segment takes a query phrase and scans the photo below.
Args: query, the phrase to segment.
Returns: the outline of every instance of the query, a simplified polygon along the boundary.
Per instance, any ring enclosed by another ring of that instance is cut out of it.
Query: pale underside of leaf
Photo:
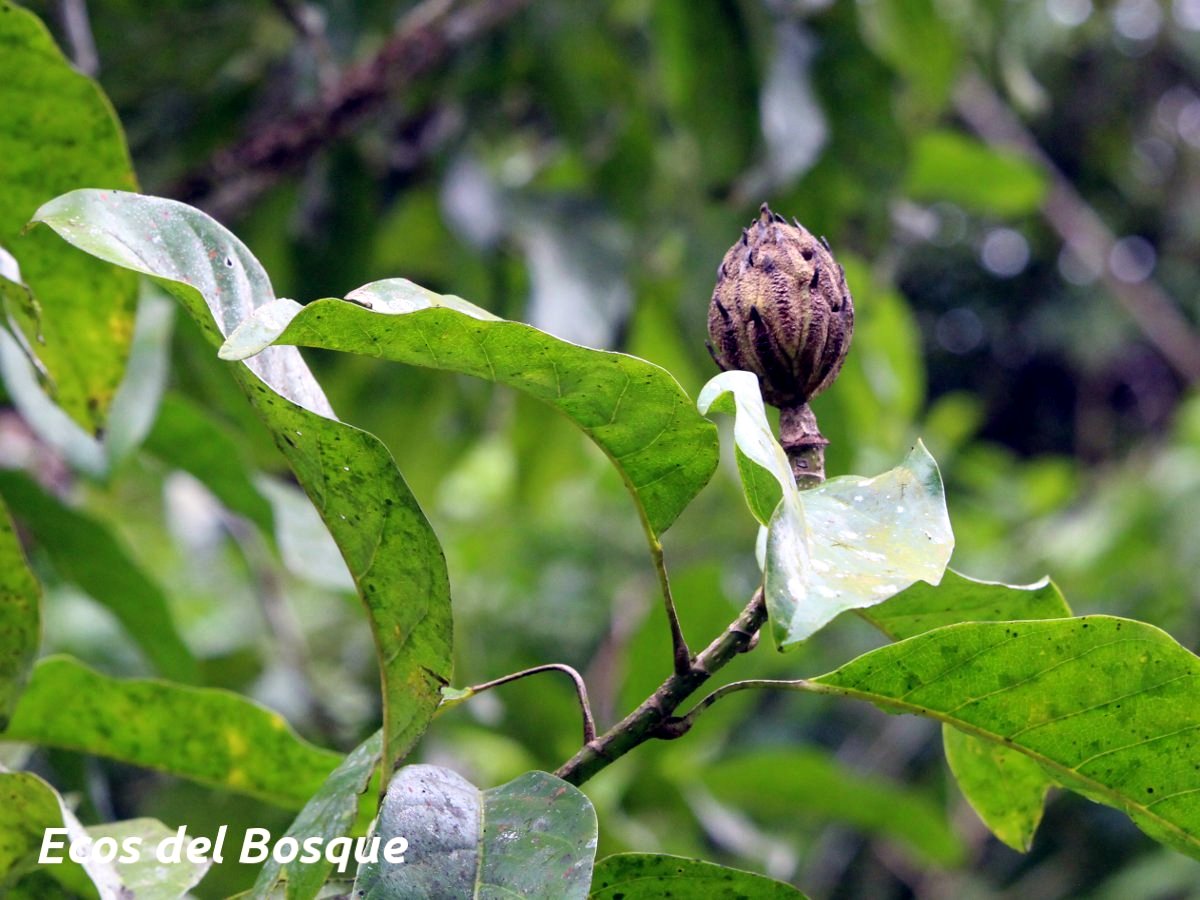
[[[920,441],[900,466],[873,478],[848,476],[832,479],[806,491],[798,490],[788,462],[768,423],[755,376],[731,370],[713,378],[700,394],[699,410],[736,411],[734,431],[748,504],[761,522],[764,512],[762,479],[746,475],[752,465],[775,480],[782,497],[769,516],[763,557],[765,598],[776,640],[782,648],[804,641],[843,611],[878,605],[920,579],[936,585],[947,565],[954,545],[940,474],[932,457]],[[722,398],[732,394],[733,405]]]
[[[366,864],[360,870],[353,895],[368,900],[390,900],[397,897],[495,898],[513,896],[551,900],[583,900],[591,880],[597,837],[596,817],[590,802],[578,789],[545,772],[529,772],[504,785],[483,792],[452,771],[434,765],[405,766],[391,779],[375,831],[384,841],[401,835],[410,841],[404,865]]]

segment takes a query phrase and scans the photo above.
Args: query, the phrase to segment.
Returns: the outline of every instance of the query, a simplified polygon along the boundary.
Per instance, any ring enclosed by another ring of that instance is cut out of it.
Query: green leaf
[[[5,111],[0,123],[0,246],[8,250],[20,264],[21,278],[37,299],[41,314],[26,304],[8,307],[48,373],[54,400],[90,434],[101,430],[124,368],[132,339],[137,287],[135,278],[69,252],[47,234],[20,234],[37,207],[57,194],[81,186],[135,188],[135,181],[123,136],[113,110],[96,83],[75,70],[57,48],[45,27],[34,15],[6,0],[0,0],[0,108]]]
[[[160,673],[175,680],[193,683],[200,681],[197,661],[177,630],[166,594],[131,558],[104,524],[65,505],[45,491],[24,473],[14,470],[0,470],[0,492],[16,518],[26,526],[61,578],[76,585],[96,601],[110,610]]]
[[[915,142],[905,182],[905,192],[914,199],[927,202],[946,201],[957,203],[975,213],[1010,218],[1031,214],[1039,208],[1047,189],[1046,174],[1029,160],[1011,151],[994,149],[964,134],[944,130],[924,132]]]
[[[39,661],[3,738],[90,753],[165,772],[222,789],[255,797],[286,808],[300,808],[321,786],[340,761],[339,755],[301,740],[280,715],[237,694],[217,689],[195,688],[152,679],[111,679],[67,657],[52,657]]]
[[[1200,857],[1200,763],[1196,763],[1200,726],[1200,660],[1162,631],[1144,623],[1105,615],[1071,619],[961,624],[941,628],[865,654],[832,673],[804,683],[805,689],[869,700],[885,710],[933,717],[975,736],[1029,756],[1062,786],[1125,812],[1151,837],[1193,857]]]
[[[792,748],[751,752],[720,760],[705,768],[699,777],[720,801],[742,809],[754,818],[776,827],[788,827],[805,815],[848,824],[862,832],[877,835],[906,846],[925,862],[943,866],[959,865],[965,858],[965,847],[947,824],[945,812],[916,790],[876,777],[848,770],[819,750]]]
[[[147,897],[157,900],[174,900],[183,896],[202,879],[209,867],[209,862],[197,864],[184,860],[178,863],[164,863],[156,860],[155,851],[159,842],[176,833],[155,819],[143,818],[84,828],[68,809],[55,789],[32,773],[0,771],[0,889],[6,889],[37,865],[47,828],[65,828],[68,834],[56,836],[60,846],[52,851],[62,862],[48,864],[55,877],[69,884],[76,890],[83,890],[90,879],[102,898]],[[138,850],[139,861],[105,863],[89,857],[81,866],[68,858],[68,846],[83,847],[93,840],[109,836],[119,842],[136,837],[143,841]]]
[[[368,284],[348,295],[348,299],[371,303],[372,309],[336,299],[321,300],[303,307],[285,299],[262,311],[238,328],[220,352],[225,359],[245,358],[274,342],[353,352],[419,366],[467,374],[515,388],[555,408],[583,430],[614,463],[635,500],[652,540],[666,529],[712,476],[719,452],[715,428],[692,410],[690,399],[668,372],[637,357],[573,345],[522,323],[501,320],[459,298],[438,295],[401,278]]]
[[[977,580],[948,568],[941,582],[935,585],[918,582],[885,602],[868,610],[860,610],[858,614],[894,640],[908,638],[943,626],[973,621],[1000,621],[1045,619],[1070,617],[1072,613],[1057,585],[1047,578],[1028,585],[1013,585]]]
[[[62,827],[62,811],[57,793],[39,777],[30,773],[0,772],[0,888],[5,887],[35,865],[46,827]]]
[[[737,412],[733,437],[746,462],[762,469],[779,485],[783,498],[770,517],[765,540],[764,591],[775,638],[782,648],[803,641],[845,610],[866,608],[881,603],[918,580],[939,582],[954,545],[938,466],[920,442],[900,466],[873,478],[846,475],[799,492],[784,454],[766,420],[756,378],[750,373],[733,371],[716,376],[703,388],[697,404],[702,411],[714,409],[725,394],[733,394]],[[748,502],[761,522],[763,488],[743,475]]]
[[[7,510],[0,502],[0,731],[4,728],[27,681],[39,648],[41,633],[40,586],[29,569]]]
[[[228,509],[245,517],[269,535],[274,531],[274,519],[271,506],[256,488],[250,474],[253,468],[242,444],[204,409],[182,395],[173,393],[165,396],[157,419],[146,441],[146,450],[169,465],[189,473],[205,485]]]
[[[764,876],[695,859],[660,854],[624,853],[607,857],[596,864],[590,896],[591,900],[657,900],[668,897],[678,900],[723,900],[736,897],[742,900],[803,900],[804,895],[792,886]]]
[[[504,785],[483,792],[452,771],[432,765],[405,766],[391,779],[375,832],[384,842],[398,836],[409,840],[405,864],[365,863],[355,883],[354,896],[363,900],[389,900],[396,897],[497,898],[508,896],[562,900],[586,897],[591,878],[597,838],[596,815],[588,798],[575,787],[545,772],[529,772]]]
[[[1003,745],[989,742],[947,725],[943,727],[943,744],[947,762],[963,794],[984,823],[997,838],[1018,852],[1028,852],[1043,814],[1046,795],[1053,781],[1035,760]]]
[[[999,621],[1059,618],[1071,616],[1071,610],[1056,585],[1047,578],[1030,585],[1020,586],[975,580],[949,569],[938,586],[917,583],[887,602],[859,614],[893,639],[904,639],[936,628],[968,621]],[[1054,780],[1036,763],[1020,753],[1002,745],[991,743],[944,725],[943,738],[948,764],[963,794],[987,827],[1002,841],[1022,853],[1028,850],[1042,816],[1045,796]]]
[[[385,446],[376,437],[339,422],[297,350],[290,347],[270,347],[233,372],[260,417],[271,428],[278,446],[336,542],[352,574],[374,634],[383,688],[383,766],[388,772],[420,738],[439,704],[441,687],[450,682],[452,629],[448,575],[439,542]],[[268,275],[243,243],[207,215],[178,202],[118,192],[81,190],[56,199],[39,210],[35,220],[48,224],[71,243],[112,263],[149,275],[181,301],[210,341],[219,346],[236,325],[275,299]]]
[[[347,756],[300,812],[285,835],[301,840],[315,836],[322,837],[322,847],[327,847],[330,840],[347,835],[358,815],[360,797],[366,790],[381,758],[383,736],[378,732]],[[286,900],[313,900],[328,878],[334,865],[323,857],[315,863],[294,862],[284,865],[271,856],[264,864],[249,896],[257,900],[269,898],[281,877],[286,877]]]

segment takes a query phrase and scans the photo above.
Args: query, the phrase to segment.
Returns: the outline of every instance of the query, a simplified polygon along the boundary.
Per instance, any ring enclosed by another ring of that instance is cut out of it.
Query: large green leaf
[[[401,278],[367,284],[347,297],[371,305],[372,309],[340,300],[321,300],[304,307],[284,299],[262,310],[239,328],[222,349],[223,358],[240,359],[259,352],[273,342],[353,352],[431,368],[463,373],[516,388],[552,406],[581,428],[612,460],[633,495],[652,539],[664,531],[712,476],[719,452],[715,428],[694,412],[690,400],[669,372],[636,357],[574,345],[521,323],[505,321],[457,297],[438,295]]]
[[[590,895],[591,900],[657,900],[668,897],[678,900],[725,900],[730,897],[745,900],[803,900],[804,895],[793,886],[760,875],[700,860],[660,854],[624,853],[607,857],[596,864]]]
[[[814,749],[792,748],[754,751],[719,760],[705,768],[698,778],[721,802],[741,808],[751,817],[777,828],[787,828],[806,816],[845,823],[863,832],[879,836],[905,846],[924,862],[948,867],[961,863],[966,855],[962,843],[947,824],[945,812],[926,797],[911,788],[876,777],[854,772],[837,764],[828,754]]]
[[[38,651],[41,636],[40,587],[29,569],[6,508],[0,502],[0,731],[5,727],[28,678]]]
[[[67,657],[51,657],[38,663],[3,738],[80,751],[151,768],[290,808],[300,808],[321,786],[340,761],[339,755],[301,740],[281,716],[237,694],[217,689],[194,688],[152,679],[123,680],[107,677]]]
[[[452,771],[434,765],[405,766],[391,779],[375,831],[385,841],[398,836],[409,840],[404,864],[364,864],[355,883],[354,896],[363,900],[388,900],[399,897],[497,898],[512,896],[561,900],[586,897],[591,880],[597,837],[596,815],[588,798],[575,787],[545,772],[529,772],[504,785],[483,792]]]
[[[894,639],[904,639],[936,628],[968,621],[998,621],[1060,618],[1070,616],[1072,612],[1056,585],[1048,579],[1024,586],[979,581],[949,569],[938,586],[917,583],[884,604],[858,613]],[[1053,780],[1034,760],[1002,744],[990,743],[945,724],[943,738],[948,764],[963,794],[989,829],[1006,844],[1022,852],[1028,850],[1042,816],[1045,796]]]
[[[54,399],[77,422],[93,434],[101,429],[121,377],[132,340],[137,279],[67,251],[48,234],[20,234],[40,204],[63,192],[80,186],[124,188],[136,187],[123,135],[110,105],[96,84],[76,71],[59,51],[46,29],[34,15],[6,0],[0,0],[0,153],[0,244],[18,260],[22,280],[36,296],[41,312],[29,305],[8,306],[47,372]]]
[[[387,770],[410,749],[424,731],[440,700],[440,688],[450,681],[452,628],[448,577],[439,542],[385,446],[373,436],[337,421],[322,391],[295,348],[272,346],[233,371],[257,412],[270,428],[302,487],[313,502],[345,558],[371,622],[381,671],[383,702],[383,759]],[[38,210],[37,217],[75,245],[103,259],[151,276],[183,303],[210,341],[219,346],[238,323],[275,299],[268,276],[243,243],[208,216],[182,203],[118,192],[82,190],[60,197]]]
[[[8,897],[8,889],[25,873],[37,865],[47,828],[65,829],[67,834],[56,835],[58,846],[50,851],[60,862],[51,864],[54,876],[79,891],[98,894],[101,899],[146,897],[155,900],[175,900],[182,897],[203,878],[209,866],[208,862],[194,863],[184,858],[178,863],[164,863],[155,858],[158,844],[176,833],[155,819],[137,819],[84,828],[66,806],[55,789],[32,773],[0,771],[0,889]],[[106,863],[89,857],[81,866],[68,858],[67,846],[85,847],[92,841],[106,837],[122,842],[135,838],[140,840],[136,861]],[[47,896],[45,889],[34,896]],[[94,893],[88,886],[89,882],[96,887]]]
[[[313,836],[321,836],[323,848],[333,839],[347,835],[358,816],[360,796],[365,792],[380,761],[382,748],[382,734],[377,732],[348,755],[301,811],[286,833],[300,841]],[[250,896],[256,900],[270,898],[281,877],[286,877],[286,900],[311,900],[316,897],[334,866],[323,856],[317,863],[294,862],[284,865],[271,856],[263,865]]]
[[[1183,852],[1200,858],[1200,737],[1200,660],[1162,631],[1144,623],[1105,615],[1070,619],[962,624],[944,627],[865,654],[832,673],[800,684],[804,689],[868,700],[886,710],[932,717],[982,739],[1027,755],[1063,786],[1126,812],[1145,833]]]
[[[804,641],[844,610],[867,608],[883,602],[916,581],[939,582],[954,546],[938,466],[919,442],[901,466],[873,478],[843,476],[799,492],[785,456],[767,422],[756,378],[748,372],[730,371],[714,377],[702,391],[697,403],[702,412],[731,408],[723,398],[731,393],[736,411],[734,436],[748,504],[761,520],[767,506],[763,497],[769,497],[762,474],[750,474],[757,467],[774,479],[782,498],[771,515],[765,539],[764,591],[775,637],[782,647]]]
[[[0,493],[17,519],[27,527],[61,578],[74,584],[112,612],[156,669],[163,675],[176,680],[194,683],[200,681],[197,661],[176,628],[165,593],[130,557],[105,525],[81,512],[70,508],[45,491],[24,473],[13,470],[0,470]]]

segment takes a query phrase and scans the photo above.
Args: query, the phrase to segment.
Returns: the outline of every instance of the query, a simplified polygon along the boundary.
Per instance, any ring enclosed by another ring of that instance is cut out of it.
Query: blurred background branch
[[[235,217],[286,173],[302,168],[321,149],[351,132],[391,96],[404,90],[411,82],[433,70],[458,49],[504,22],[528,4],[528,0],[427,0],[404,15],[391,35],[371,58],[347,68],[336,82],[323,87],[319,100],[259,127],[232,145],[219,150],[204,167],[183,177],[170,191],[171,196],[197,206],[222,220]],[[328,47],[311,6],[279,0],[286,17],[312,47],[326,72],[332,63]]]

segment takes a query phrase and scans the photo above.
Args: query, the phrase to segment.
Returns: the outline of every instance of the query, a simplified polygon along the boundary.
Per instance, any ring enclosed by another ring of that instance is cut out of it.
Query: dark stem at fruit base
[[[825,448],[829,441],[820,433],[815,415],[808,403],[781,409],[780,426],[781,444],[787,455],[799,488],[803,490],[820,484],[825,478]]]

